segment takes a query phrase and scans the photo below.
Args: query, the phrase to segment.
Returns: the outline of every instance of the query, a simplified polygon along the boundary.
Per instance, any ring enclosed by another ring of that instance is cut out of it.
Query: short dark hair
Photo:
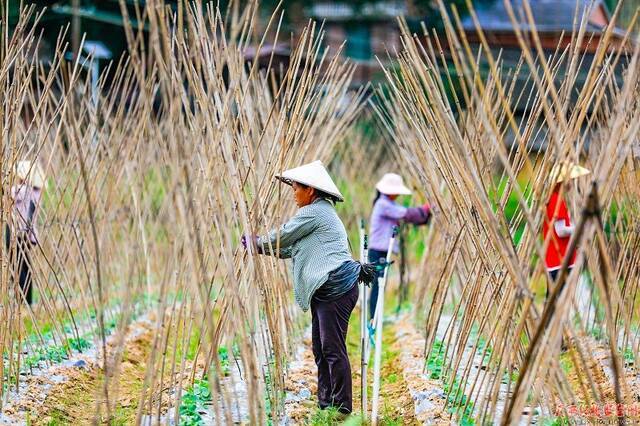
[[[338,202],[340,200],[335,196],[333,195],[317,189],[315,189],[316,193],[319,198],[322,198],[334,203]]]

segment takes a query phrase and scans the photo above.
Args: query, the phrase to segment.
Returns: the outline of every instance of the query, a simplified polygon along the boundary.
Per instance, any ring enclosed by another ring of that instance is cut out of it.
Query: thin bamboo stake
[[[378,423],[378,417],[380,401],[380,374],[381,366],[382,344],[383,323],[384,315],[384,305],[385,287],[388,276],[389,264],[394,248],[395,240],[398,230],[395,226],[389,243],[383,277],[378,280],[378,297],[372,323],[374,324],[375,336],[374,370],[371,421],[372,425],[376,426]]]
[[[366,420],[367,412],[367,384],[368,362],[368,345],[369,341],[368,330],[368,306],[367,287],[364,283],[360,283],[360,313],[361,355],[361,417]],[[365,228],[365,221],[361,218],[359,232],[361,244],[360,249],[360,260],[362,264],[367,263],[368,253],[368,239]]]

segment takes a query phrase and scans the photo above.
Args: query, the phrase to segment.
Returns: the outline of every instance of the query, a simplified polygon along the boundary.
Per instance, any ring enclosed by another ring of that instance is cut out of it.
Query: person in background
[[[402,177],[394,173],[386,173],[376,185],[377,194],[374,203],[370,221],[370,233],[368,259],[371,263],[376,264],[387,257],[387,252],[394,227],[399,225],[401,221],[418,225],[425,225],[429,223],[433,211],[428,203],[422,206],[407,208],[397,204],[396,199],[401,195],[411,195],[411,190],[404,185]],[[373,318],[377,302],[378,292],[378,284],[376,279],[372,285],[369,303],[369,316]],[[392,252],[398,253],[399,248],[397,240]],[[380,278],[384,272],[380,271]]]
[[[554,187],[546,206],[546,218],[543,225],[543,240],[546,245],[545,260],[545,266],[553,283],[555,282],[565,257],[570,256],[568,272],[574,267],[576,253],[567,253],[570,240],[575,230],[564,198],[568,190],[568,185],[562,186],[564,182],[589,174],[589,170],[578,165],[572,164],[554,166],[550,174],[554,179]],[[547,285],[546,299],[551,289],[551,285]]]
[[[13,272],[14,282],[17,278],[21,295],[30,306],[33,300],[31,255],[30,254],[31,249],[38,244],[38,234],[36,224],[36,220],[45,179],[44,173],[37,162],[19,161],[15,168],[16,183],[11,189],[11,196],[13,203],[11,219],[5,230],[5,246],[10,255],[11,262],[14,266]],[[12,234],[14,235],[15,243],[12,251]]]
[[[376,279],[375,268],[371,265],[362,265],[352,259],[345,228],[335,210],[334,202],[345,201],[320,160],[285,172],[278,179],[292,187],[298,211],[288,222],[264,236],[256,237],[242,236],[242,243],[246,248],[251,247],[259,254],[275,255],[282,259],[292,258],[293,264],[294,294],[297,303],[305,312],[311,308],[312,318],[312,344],[315,361],[318,368],[318,402],[321,409],[333,407],[345,416],[352,412],[352,385],[351,368],[346,346],[347,331],[350,317],[359,297],[358,281],[369,283]]]

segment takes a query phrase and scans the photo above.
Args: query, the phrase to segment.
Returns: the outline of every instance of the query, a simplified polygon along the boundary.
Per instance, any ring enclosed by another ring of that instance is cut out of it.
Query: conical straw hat
[[[311,187],[328,194],[334,197],[336,201],[344,201],[344,198],[320,160],[299,167],[284,171],[281,175],[276,175],[276,178],[289,185],[295,182]]]
[[[551,171],[551,176],[553,179],[554,183],[559,183],[564,181],[573,179],[590,174],[590,170],[576,164],[571,163],[567,165],[565,164],[558,164],[553,167]]]
[[[39,188],[43,188],[45,183],[45,177],[43,172],[40,166],[37,162],[25,161],[19,161],[16,166],[16,174],[19,178],[33,187]]]
[[[402,178],[400,175],[393,173],[386,173],[382,178],[376,185],[376,189],[383,194],[388,195],[409,195],[413,192],[409,188],[405,186]]]

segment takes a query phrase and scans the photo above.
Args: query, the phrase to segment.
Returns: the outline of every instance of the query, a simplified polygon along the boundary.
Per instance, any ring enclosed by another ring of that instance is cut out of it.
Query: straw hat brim
[[[391,185],[381,181],[376,184],[376,189],[383,194],[388,195],[411,195],[412,191],[404,185]]]
[[[303,182],[304,181],[298,180],[294,180],[290,179],[280,176],[275,176],[276,179],[283,183],[287,185],[292,186],[294,182],[310,187],[327,194],[331,195],[334,200],[336,201],[343,202],[344,200],[340,195],[340,197],[334,194],[330,194],[326,191],[311,184]]]
[[[282,175],[276,175],[275,178],[288,185],[292,185],[295,182],[315,189],[323,193],[328,195],[337,202],[343,202],[344,198],[326,170],[320,161],[314,161],[314,162],[283,172]]]
[[[554,166],[551,172],[551,176],[554,176],[554,183],[560,183],[564,181],[575,179],[590,174],[591,172],[590,170],[576,164],[572,164],[568,167],[564,166]]]
[[[42,169],[38,163],[34,163],[30,161],[19,161],[16,166],[16,175],[22,180],[27,183],[31,186],[37,188],[43,188],[45,184],[46,178]]]

